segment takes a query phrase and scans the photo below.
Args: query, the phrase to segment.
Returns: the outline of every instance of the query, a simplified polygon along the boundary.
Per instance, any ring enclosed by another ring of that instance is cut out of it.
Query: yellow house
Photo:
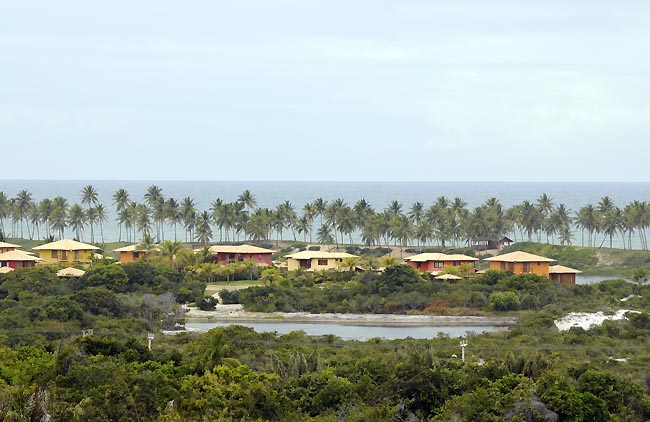
[[[301,268],[308,270],[316,271],[332,269],[341,270],[343,261],[346,258],[358,258],[358,256],[342,252],[301,251],[297,253],[286,255],[287,261],[287,266],[289,271],[295,270]]]
[[[70,265],[73,263],[91,263],[92,258],[95,250],[100,250],[95,246],[72,240],[65,239],[35,247],[31,249],[38,251],[39,257],[43,260],[43,264],[50,265]]]
[[[526,274],[530,273],[549,278],[549,267],[551,262],[555,260],[521,251],[518,251],[510,253],[500,255],[485,259],[489,264],[491,270],[511,271],[515,274]]]
[[[0,241],[0,253],[4,253],[13,251],[17,248],[22,248],[20,247],[22,246],[9,243],[3,242]]]

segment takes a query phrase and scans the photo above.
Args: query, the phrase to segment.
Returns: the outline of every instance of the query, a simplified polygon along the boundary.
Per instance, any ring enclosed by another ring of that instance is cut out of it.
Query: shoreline
[[[516,317],[478,316],[444,316],[422,315],[372,314],[339,314],[335,313],[319,314],[314,314],[303,312],[288,313],[280,312],[269,313],[244,311],[240,305],[218,305],[216,311],[201,311],[197,309],[190,309],[185,315],[185,322],[254,322],[277,323],[289,322],[296,323],[331,324],[377,326],[397,326],[401,327],[416,326],[488,326],[509,327],[515,325],[517,321]]]

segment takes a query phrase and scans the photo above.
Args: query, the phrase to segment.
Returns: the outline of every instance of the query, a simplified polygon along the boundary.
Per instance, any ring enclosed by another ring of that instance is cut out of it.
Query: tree
[[[165,203],[165,210],[166,220],[173,224],[174,228],[174,241],[178,240],[177,239],[177,223],[181,221],[180,204],[173,198],[168,198]]]
[[[99,204],[95,206],[96,217],[98,222],[99,222],[101,239],[102,243],[104,243],[103,228],[103,223],[107,221],[108,220],[108,216],[105,208],[103,204]]]
[[[237,201],[243,204],[247,207],[248,211],[249,215],[250,214],[252,209],[257,205],[257,201],[255,197],[250,190],[247,189],[239,196]]]
[[[98,203],[98,194],[96,188],[92,185],[87,185],[82,188],[81,200],[82,204],[89,207],[93,206]]]
[[[75,232],[75,238],[79,240],[83,241],[83,230],[87,222],[87,217],[82,207],[78,204],[74,204],[70,209],[68,219],[68,224]]]
[[[16,201],[16,206],[17,216],[20,222],[20,237],[23,238],[23,221],[27,218],[30,209],[33,205],[32,194],[26,190],[22,190],[17,194]]]
[[[196,221],[196,240],[200,243],[206,244],[210,242],[213,234],[210,225],[210,216],[207,211],[203,211],[198,217]]]
[[[165,258],[166,258],[169,263],[173,268],[177,269],[177,265],[175,265],[175,257],[180,251],[184,249],[184,247],[181,242],[175,241],[171,241],[167,240],[162,243],[160,250],[160,255]]]
[[[643,267],[640,267],[633,269],[631,274],[629,278],[635,283],[635,293],[639,293],[640,286],[650,279],[650,272],[647,268]]]

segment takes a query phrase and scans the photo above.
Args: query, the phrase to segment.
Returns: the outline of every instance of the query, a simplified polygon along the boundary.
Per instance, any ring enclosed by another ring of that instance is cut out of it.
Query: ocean
[[[173,197],[179,201],[188,196],[195,200],[197,211],[209,210],[211,203],[218,198],[231,203],[245,190],[250,190],[256,198],[258,207],[274,208],[285,200],[291,202],[298,213],[305,204],[319,198],[329,201],[340,198],[352,207],[357,200],[364,198],[377,212],[385,209],[391,201],[396,200],[403,204],[405,213],[413,202],[422,202],[427,207],[435,202],[436,198],[444,196],[450,199],[459,197],[465,201],[469,211],[491,197],[499,199],[504,207],[509,207],[527,200],[533,202],[544,193],[550,196],[556,206],[562,203],[574,213],[581,207],[588,204],[596,205],[602,197],[609,196],[620,209],[632,201],[650,201],[650,183],[600,182],[596,183],[572,182],[360,182],[248,181],[109,181],[77,180],[73,181],[29,180],[1,180],[0,190],[11,198],[24,189],[30,192],[34,201],[63,195],[70,204],[81,203],[81,191],[84,186],[90,184],[96,188],[99,202],[105,206],[109,214],[109,220],[104,226],[104,238],[106,242],[118,240],[118,229],[115,209],[112,203],[112,194],[121,187],[128,191],[132,200],[141,203],[148,186],[155,185],[161,187],[165,198]],[[573,245],[581,245],[581,235],[579,231],[574,234]],[[615,247],[623,247],[622,239],[617,235]],[[178,231],[179,240],[184,239],[184,233],[182,227]],[[284,237],[288,240],[291,235],[290,231],[284,231]],[[639,247],[638,239],[633,239],[633,246]],[[71,231],[67,231],[65,236],[72,237]],[[166,229],[166,233],[171,233],[170,229]],[[89,238],[88,229],[85,238]]]

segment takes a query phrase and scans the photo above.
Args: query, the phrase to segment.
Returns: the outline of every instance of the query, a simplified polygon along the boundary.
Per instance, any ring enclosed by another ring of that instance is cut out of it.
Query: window
[[[500,265],[502,271],[505,271],[506,269],[506,264],[505,262],[501,262]]]
[[[508,263],[508,265],[507,266],[509,271],[514,271],[514,263]]]
[[[452,264],[454,266],[459,266],[461,265],[460,261],[453,261]]]
[[[58,259],[58,251],[56,250],[52,250],[51,253],[51,258],[56,259]]]
[[[67,256],[67,251],[62,250],[60,254],[60,260],[65,261],[68,259]]]
[[[78,250],[75,250],[73,254],[73,258],[75,261],[79,261],[79,255],[80,255]]]
[[[530,264],[529,262],[526,262],[522,263],[522,273],[530,273]]]
[[[434,261],[434,268],[443,268],[444,264],[443,261]]]
[[[243,262],[244,261],[244,257],[243,255],[239,255],[238,254],[237,259],[239,262]]]
[[[328,260],[326,259],[318,259],[318,265],[321,266],[326,266],[328,264]]]
[[[140,254],[139,252],[133,252],[133,259],[138,259]]]

